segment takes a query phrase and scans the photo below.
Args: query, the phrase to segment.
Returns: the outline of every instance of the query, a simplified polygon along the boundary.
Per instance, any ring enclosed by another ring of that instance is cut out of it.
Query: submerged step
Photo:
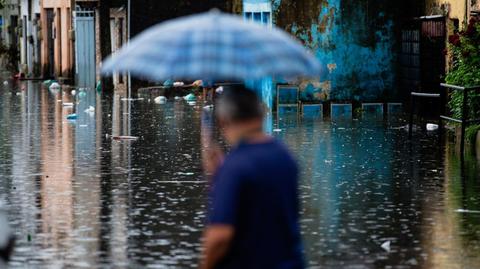
[[[384,111],[384,104],[382,103],[362,103],[362,117],[375,117],[375,118],[379,117],[383,117]]]
[[[352,119],[353,112],[352,108],[352,104],[331,104],[331,118],[334,119]]]
[[[403,113],[403,104],[401,103],[387,103],[387,111],[388,115],[397,115]]]
[[[319,117],[319,118],[323,117],[323,105],[321,104],[303,104],[302,107],[303,116],[306,117]]]

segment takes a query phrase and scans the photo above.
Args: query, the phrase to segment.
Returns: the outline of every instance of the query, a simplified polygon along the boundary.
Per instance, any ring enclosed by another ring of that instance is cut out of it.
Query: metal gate
[[[428,17],[422,17],[408,22],[404,24],[402,31],[400,62],[400,84],[405,97],[409,96],[411,91],[433,92],[438,94],[441,81],[445,73],[445,58],[444,51],[446,47],[446,24],[444,16],[430,16]]]
[[[76,83],[78,87],[94,88],[96,79],[96,68],[95,45],[95,28],[94,11],[82,11],[75,11],[75,42],[76,64]]]
[[[400,65],[400,72],[399,76],[403,99],[408,100],[411,92],[434,93],[440,93],[440,84],[445,76],[446,58],[444,53],[446,46],[446,21],[444,16],[427,16],[408,21],[403,25],[401,42]],[[430,100],[423,100],[419,113],[423,116],[434,116],[437,112],[438,102]]]

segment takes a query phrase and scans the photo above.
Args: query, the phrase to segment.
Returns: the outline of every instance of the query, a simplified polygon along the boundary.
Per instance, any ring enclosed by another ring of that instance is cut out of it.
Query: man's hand
[[[203,255],[202,260],[200,265],[200,269],[213,269],[226,254],[229,248],[234,235],[234,230],[233,226],[229,225],[211,225],[206,228],[204,234],[203,251]]]

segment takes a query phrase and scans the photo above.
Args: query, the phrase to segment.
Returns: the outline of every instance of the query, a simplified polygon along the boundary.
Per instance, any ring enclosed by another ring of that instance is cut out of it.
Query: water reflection
[[[200,164],[201,107],[189,105],[181,101],[158,105],[148,100],[126,100],[123,95],[100,96],[94,90],[73,97],[68,90],[52,92],[31,82],[0,89],[0,194],[10,205],[10,217],[19,240],[11,268],[94,267],[132,268],[180,268],[195,267],[200,245],[199,240],[204,219],[207,187],[201,175]],[[434,136],[419,134],[417,143],[409,145],[404,130],[393,128],[404,124],[393,119],[369,119],[332,122],[287,115],[270,116],[265,128],[288,144],[299,159],[302,169],[302,229],[310,268],[476,268],[480,266],[480,214],[465,212],[458,209],[480,210],[480,186],[477,160],[467,157],[463,170],[449,143],[439,149]],[[138,135],[137,141],[115,141],[105,135]],[[66,115],[77,112],[77,121],[66,121]],[[381,248],[382,243],[391,241],[390,253]],[[84,112],[91,106],[95,107],[95,113]],[[62,106],[68,102],[74,103],[74,107]]]

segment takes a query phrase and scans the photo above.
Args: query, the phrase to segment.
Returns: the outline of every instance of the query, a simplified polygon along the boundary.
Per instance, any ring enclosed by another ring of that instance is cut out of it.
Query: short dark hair
[[[223,118],[235,122],[244,121],[261,118],[264,116],[264,108],[261,101],[256,93],[242,85],[236,85],[234,86],[226,87],[221,95],[217,98],[215,111],[217,118]]]

